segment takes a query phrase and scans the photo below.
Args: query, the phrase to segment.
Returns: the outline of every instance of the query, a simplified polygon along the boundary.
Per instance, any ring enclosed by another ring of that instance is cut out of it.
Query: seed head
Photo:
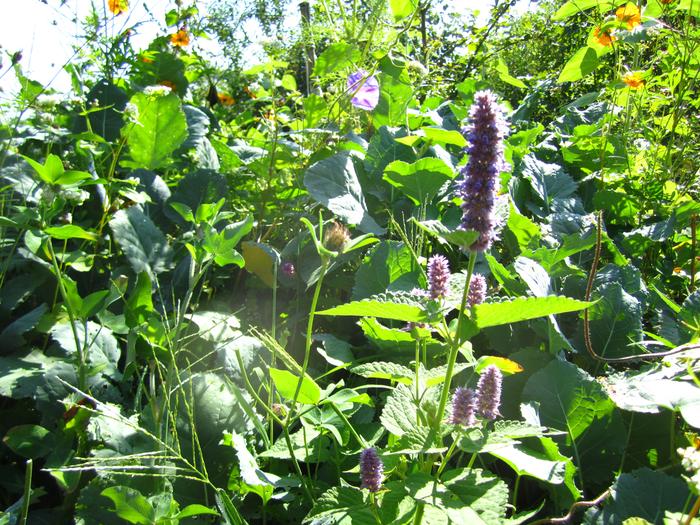
[[[350,234],[347,228],[342,223],[334,222],[325,230],[323,242],[325,248],[339,253],[343,251],[345,244],[350,240]]]
[[[361,487],[366,488],[371,492],[379,492],[383,478],[383,464],[377,453],[376,448],[367,448],[362,451],[360,455],[360,465]]]

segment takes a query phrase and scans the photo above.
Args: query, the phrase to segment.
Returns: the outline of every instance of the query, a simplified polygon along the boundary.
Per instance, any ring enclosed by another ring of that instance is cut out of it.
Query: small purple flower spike
[[[427,267],[428,287],[431,300],[443,297],[447,294],[449,280],[451,275],[447,258],[441,255],[435,255],[430,258]]]
[[[505,109],[496,101],[495,95],[489,91],[480,91],[475,94],[474,102],[470,110],[470,125],[463,131],[467,134],[469,160],[462,172],[462,178],[458,190],[463,200],[462,208],[463,210],[462,229],[473,230],[479,233],[478,239],[468,248],[472,251],[485,251],[490,247],[495,236],[494,232],[495,220],[493,211],[496,197],[499,173],[507,167],[503,153],[503,140],[509,131],[504,116]]]
[[[362,451],[360,455],[360,467],[361,487],[366,488],[371,492],[377,492],[380,490],[383,478],[383,464],[377,453],[376,448],[367,448]]]
[[[484,369],[479,379],[477,387],[477,410],[485,419],[494,420],[500,414],[499,409],[501,398],[501,393],[502,375],[500,369],[494,365],[490,365]]]
[[[486,297],[487,284],[484,276],[480,274],[473,274],[471,278],[467,301],[470,307],[483,303]]]
[[[367,71],[360,69],[349,75],[347,82],[348,91],[352,96],[351,102],[354,107],[369,111],[373,110],[378,105],[380,91],[378,81],[375,75],[368,76]]]
[[[294,278],[296,274],[296,271],[295,266],[292,262],[289,261],[285,262],[281,265],[281,271],[286,277],[290,278]]]
[[[458,387],[455,391],[452,402],[452,412],[449,422],[456,425],[473,426],[476,422],[475,414],[476,410],[476,395],[473,389],[463,387]]]

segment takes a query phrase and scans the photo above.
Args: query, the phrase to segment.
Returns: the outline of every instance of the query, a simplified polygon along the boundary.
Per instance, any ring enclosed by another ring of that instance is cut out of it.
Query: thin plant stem
[[[25,472],[25,480],[22,501],[22,507],[18,525],[26,525],[29,509],[31,495],[32,475],[33,463],[32,459],[28,459],[26,463]]]
[[[471,251],[468,266],[468,270],[462,297],[458,318],[455,336],[452,343],[448,360],[445,379],[436,416],[436,424],[435,431],[438,430],[444,416],[445,411],[451,385],[454,368],[462,341],[460,335],[464,317],[471,277],[474,269],[476,258],[476,251]]]

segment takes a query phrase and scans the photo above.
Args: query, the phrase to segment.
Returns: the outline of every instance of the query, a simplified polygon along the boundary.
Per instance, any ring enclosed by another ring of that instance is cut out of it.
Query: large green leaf
[[[483,328],[508,324],[525,320],[533,319],[550,315],[581,310],[587,308],[593,303],[582,301],[567,297],[554,295],[543,297],[520,297],[500,302],[491,302],[479,304],[473,307],[474,319],[478,328]]]
[[[614,405],[597,382],[575,365],[564,361],[555,360],[531,376],[524,388],[521,399],[523,403],[531,403],[538,408],[540,422],[544,425],[567,432],[572,440],[578,439],[595,420],[605,418],[612,412]]]
[[[41,426],[35,425],[19,425],[9,429],[3,439],[3,443],[9,447],[13,452],[24,457],[35,459],[46,455],[54,449],[56,439],[53,433]]]
[[[322,77],[332,72],[344,69],[361,60],[361,52],[355,45],[341,41],[329,45],[318,57],[314,66],[313,74]]]
[[[399,21],[412,15],[414,11],[418,8],[418,0],[390,0],[389,4],[395,21]]]
[[[548,458],[545,454],[535,451],[525,445],[512,442],[505,446],[495,448],[489,451],[490,454],[502,460],[510,466],[515,471],[518,476],[526,475],[553,484],[560,484],[564,482],[566,470],[566,463],[562,461],[552,460]]]
[[[410,295],[406,293],[388,293],[374,296],[358,301],[354,301],[347,303],[325,310],[317,312],[318,315],[350,316],[367,317],[376,317],[409,322],[421,322],[427,320],[427,315],[420,304]]]
[[[565,65],[558,78],[558,83],[571,82],[579,80],[590,73],[598,67],[599,62],[598,55],[595,49],[591,47],[583,47],[574,54]]]
[[[455,173],[443,160],[436,158],[423,158],[411,164],[400,161],[395,161],[386,166],[383,178],[407,196],[417,205],[429,202],[438,192],[446,182],[454,178]]]
[[[687,511],[687,502],[690,495],[687,484],[682,480],[657,471],[644,468],[619,475],[611,490],[612,499],[606,501],[602,508],[594,507],[587,511],[583,523],[587,525],[613,525],[623,523],[627,518],[638,517],[645,519],[654,524],[670,523],[664,520],[665,511],[678,512]]]
[[[417,425],[417,408],[412,390],[406,385],[400,383],[394,389],[388,397],[380,418],[381,422],[388,431],[397,436],[401,436],[408,432],[413,430]]]
[[[393,241],[382,241],[368,253],[355,275],[355,283],[352,294],[352,299],[356,300],[365,298],[391,290],[400,290],[409,291],[416,287],[424,285],[424,279],[421,274],[409,248],[401,242]]]
[[[391,55],[386,55],[380,62],[380,71],[378,78],[380,89],[380,95],[378,104],[372,112],[372,121],[375,128],[383,126],[396,126],[405,124],[406,110],[413,96],[413,87],[405,63],[392,60]]]
[[[119,210],[109,223],[116,241],[122,249],[135,273],[147,272],[152,281],[157,274],[170,268],[172,256],[172,251],[164,235],[138,206],[133,206],[125,210]]]
[[[132,117],[133,121],[126,123],[122,129],[122,134],[129,146],[129,152],[132,160],[127,165],[136,168],[156,169],[169,163],[173,152],[182,144],[187,137],[187,125],[179,97],[172,92],[165,95],[157,91],[149,93],[144,92],[136,93],[129,102],[133,105]]]
[[[371,509],[371,504],[365,500],[365,496],[361,490],[353,487],[344,486],[332,488],[319,497],[308,515],[304,518],[303,523],[331,523],[335,525],[376,525],[377,521]]]
[[[350,225],[357,225],[359,229],[365,232],[379,234],[383,233],[384,229],[377,224],[368,212],[362,189],[359,182],[350,152],[341,152],[317,162],[308,168],[304,177],[304,184],[312,197]]]
[[[601,12],[609,10],[620,3],[609,0],[569,0],[561,6],[553,16],[553,20],[561,20],[597,6]]]

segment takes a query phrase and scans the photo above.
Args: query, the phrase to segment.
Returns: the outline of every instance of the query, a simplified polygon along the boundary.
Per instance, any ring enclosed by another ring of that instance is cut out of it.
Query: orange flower
[[[150,64],[154,62],[154,60],[145,55],[140,55],[139,59],[140,59],[141,62],[148,64]]]
[[[642,73],[638,71],[636,72],[630,72],[623,75],[622,80],[629,88],[635,90],[640,89],[644,86],[645,82],[642,77]]]
[[[219,93],[218,95],[217,93],[217,98],[220,103],[225,106],[229,106],[234,105],[235,101],[231,96],[227,94]]]
[[[108,0],[108,7],[111,13],[113,13],[115,16],[125,12],[128,10],[128,0]]]
[[[172,81],[168,80],[161,80],[158,84],[169,88],[174,91],[176,90],[176,86]]]
[[[173,45],[177,47],[184,47],[189,45],[190,41],[190,36],[184,28],[181,28],[175,33],[170,36],[170,40]]]
[[[676,0],[660,0],[660,3],[666,5],[668,5],[674,2]]]
[[[594,28],[594,37],[599,44],[603,46],[610,46],[616,40],[615,36],[611,34],[611,29],[609,28],[603,30],[599,27]]]
[[[615,13],[618,21],[627,24],[628,29],[632,29],[637,26],[641,24],[641,14],[639,8],[635,4],[631,3],[627,3],[626,5],[618,8]]]

